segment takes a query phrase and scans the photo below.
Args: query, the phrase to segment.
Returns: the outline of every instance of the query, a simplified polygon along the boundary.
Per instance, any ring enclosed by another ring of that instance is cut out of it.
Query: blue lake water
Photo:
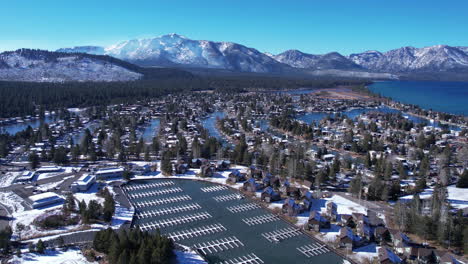
[[[377,108],[370,108],[354,109],[340,113],[347,115],[349,118],[354,119],[360,115],[366,113],[374,111],[385,113],[401,113],[401,111],[391,108],[384,106]],[[306,113],[297,117],[297,119],[305,122],[309,124],[315,122],[317,123],[324,118],[328,116],[334,117],[335,113],[323,112],[312,112],[310,113]],[[422,123],[431,126],[435,127],[439,127],[439,122],[431,122],[430,120],[419,117],[413,115],[409,115],[402,113],[404,117],[416,124],[420,124]],[[449,129],[456,130],[461,130],[461,128],[457,126],[449,126]]]
[[[5,132],[11,135],[13,135],[19,132],[24,130],[29,126],[30,126],[34,129],[39,127],[41,123],[42,122],[46,123],[50,123],[54,121],[54,117],[52,116],[46,116],[43,121],[42,121],[38,119],[24,122],[20,123],[11,124],[2,126],[0,126],[0,133],[4,133]]]
[[[425,109],[430,109],[455,114],[464,115],[468,115],[468,82],[440,82],[418,81],[387,81],[383,82],[376,82],[368,87],[371,91],[404,103],[417,105]]]
[[[209,117],[202,120],[202,124],[205,129],[207,129],[208,132],[211,137],[214,137],[221,141],[224,145],[227,141],[223,136],[218,130],[216,126],[216,123],[217,119],[221,119],[225,117],[225,113],[221,111],[217,111],[209,115]]]
[[[153,137],[155,137],[158,133],[160,125],[160,120],[158,119],[152,119],[149,124],[145,127],[143,132],[142,134],[143,140],[147,142],[151,141]]]

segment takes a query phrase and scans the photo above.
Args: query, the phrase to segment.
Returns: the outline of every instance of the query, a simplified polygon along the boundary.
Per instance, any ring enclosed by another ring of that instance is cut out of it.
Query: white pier
[[[190,203],[192,204],[188,204],[180,206],[174,206],[166,208],[151,210],[139,212],[136,214],[136,218],[141,219],[153,217],[171,214],[200,209],[203,208],[197,203]]]
[[[230,237],[202,243],[194,245],[193,247],[199,251],[200,251],[205,255],[223,251],[244,246],[244,244],[234,236]]]
[[[279,220],[279,219],[276,215],[270,214],[265,214],[267,215],[263,215],[247,218],[242,219],[243,222],[250,226],[262,224]]]
[[[232,259],[223,262],[220,264],[262,264],[265,262],[262,260],[257,256],[254,254],[252,253],[250,254]]]
[[[206,193],[209,192],[214,192],[219,191],[226,190],[229,188],[225,186],[221,186],[221,185],[219,186],[213,186],[201,188],[201,191]]]
[[[176,193],[184,191],[179,187],[174,187],[176,188],[171,188],[159,190],[149,191],[139,193],[129,194],[128,196],[133,199],[138,198],[142,198],[146,197],[163,195]]]
[[[316,243],[313,244],[299,247],[296,249],[301,252],[303,254],[308,257],[311,257],[319,255],[324,254],[330,251],[326,246],[327,245],[323,245]]]
[[[154,206],[171,203],[180,202],[189,200],[193,199],[190,196],[186,195],[180,195],[182,196],[177,196],[165,198],[158,199],[146,201],[134,202],[134,206],[138,208],[153,206]]]
[[[298,229],[290,228],[285,228],[283,229],[282,229],[270,232],[262,233],[262,236],[271,242],[279,242],[288,238],[289,238],[300,235],[301,233]]]
[[[209,225],[200,227],[196,227],[191,229],[180,231],[173,232],[166,235],[169,238],[175,241],[180,241],[178,240],[186,239],[208,235],[224,231],[226,231],[225,227],[218,223],[218,224]]]
[[[141,230],[144,231],[165,227],[178,225],[196,221],[207,219],[212,217],[209,213],[205,212],[201,212],[203,213],[197,213],[190,215],[183,216],[172,218],[159,220],[157,221],[141,224],[140,225]]]
[[[145,184],[138,184],[126,186],[123,188],[128,191],[138,190],[145,189],[161,187],[170,186],[176,184],[172,181],[160,181],[162,182],[157,182]]]
[[[254,203],[247,203],[245,204],[237,205],[235,206],[227,207],[227,211],[228,210],[233,213],[238,213],[243,212],[260,208],[260,207],[258,204]]]
[[[218,202],[223,202],[239,199],[239,195],[237,194],[228,194],[226,195],[222,195],[213,197],[214,200]]]

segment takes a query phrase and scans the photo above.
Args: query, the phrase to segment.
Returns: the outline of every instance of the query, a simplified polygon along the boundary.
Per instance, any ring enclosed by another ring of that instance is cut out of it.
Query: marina
[[[136,208],[136,216],[132,222],[132,226],[139,226],[143,231],[155,232],[158,228],[161,233],[171,238],[176,242],[191,248],[200,253],[208,263],[290,263],[294,264],[311,263],[342,263],[343,259],[335,253],[328,251],[324,253],[325,248],[307,251],[309,245],[315,245],[320,246],[321,244],[290,224],[263,208],[248,198],[240,199],[241,195],[236,191],[226,186],[205,182],[170,178],[172,179],[146,180],[131,181],[123,187],[130,201]],[[147,193],[161,193],[162,190],[177,188],[184,190],[176,195],[168,193],[138,198],[133,198],[129,196],[143,190]],[[303,253],[299,248],[308,253]]]

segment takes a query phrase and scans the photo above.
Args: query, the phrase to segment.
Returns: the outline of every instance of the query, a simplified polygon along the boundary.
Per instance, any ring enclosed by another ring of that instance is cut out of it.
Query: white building
[[[94,184],[96,181],[96,175],[84,174],[79,179],[72,183],[70,187],[73,192],[86,191],[90,188],[90,186]]]
[[[123,176],[124,168],[122,167],[118,168],[112,168],[100,169],[94,173],[96,175],[96,179],[101,180],[105,180],[109,178],[114,178],[121,177]]]
[[[35,173],[30,171],[24,171],[21,176],[20,176],[16,178],[16,182],[19,182],[32,181],[33,177],[34,177]]]
[[[51,192],[46,192],[39,194],[30,196],[29,198],[32,202],[32,208],[39,208],[54,204],[61,203],[65,200],[60,196],[55,193]]]
[[[36,170],[35,172],[36,174],[41,173],[48,173],[59,172],[63,169],[61,167],[55,166],[42,166],[42,167]]]

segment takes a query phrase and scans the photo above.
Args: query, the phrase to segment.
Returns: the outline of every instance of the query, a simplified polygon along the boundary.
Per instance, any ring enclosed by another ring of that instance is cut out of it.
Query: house
[[[373,229],[373,233],[374,239],[375,242],[381,245],[385,242],[387,242],[391,241],[391,238],[389,230],[385,227],[379,226]]]
[[[272,201],[277,201],[281,200],[281,197],[279,193],[274,190],[271,186],[268,186],[268,187],[264,189],[261,195],[261,200],[266,202],[269,203],[274,202]]]
[[[64,199],[55,193],[51,192],[47,192],[39,194],[29,196],[29,200],[31,200],[32,204],[31,203],[32,208],[36,209],[55,204],[61,203],[65,200]]]
[[[189,166],[188,164],[179,162],[175,166],[175,173],[178,174],[183,174],[187,173],[188,169],[189,171]]]
[[[203,164],[200,168],[200,176],[203,177],[213,177],[216,169],[215,170],[215,166],[209,163],[205,163],[207,164]]]
[[[263,171],[255,166],[254,167],[253,165],[249,167],[247,175],[249,178],[253,178],[258,180],[263,178]]]
[[[373,232],[370,226],[365,222],[358,222],[357,226],[356,227],[357,234],[363,238],[367,239],[368,241],[372,241],[373,239]]]
[[[72,192],[86,191],[88,190],[90,186],[94,184],[96,181],[96,175],[84,174],[79,179],[72,183],[70,187]]]
[[[246,174],[244,173],[242,173],[238,170],[233,170],[228,176],[227,183],[232,183],[232,184],[244,181],[246,180]]]
[[[353,215],[346,214],[342,214],[340,217],[340,225],[344,227],[348,227],[353,228],[357,225],[356,224],[352,216]]]
[[[380,218],[378,217],[376,212],[372,210],[367,210],[367,216],[369,224],[372,227],[385,226],[385,225],[384,221]]]
[[[306,227],[306,229],[311,230],[318,232],[323,228],[330,228],[330,221],[326,218],[322,216],[321,216],[320,212],[316,211],[311,211],[309,217]]]
[[[354,234],[354,232],[348,227],[343,227],[340,229],[340,233],[338,236],[338,243],[340,247],[344,247],[348,250],[352,250],[353,248],[358,247],[362,245],[362,241],[360,237]]]
[[[395,251],[399,254],[410,254],[411,248],[412,248],[410,239],[404,234],[401,232],[397,230],[388,230],[390,231],[390,235]]]
[[[203,164],[207,163],[207,160],[202,158],[194,158],[196,159],[192,159],[191,162],[190,166],[193,168],[200,168]]]
[[[225,160],[221,160],[216,162],[216,169],[220,171],[222,171],[226,170],[230,168],[230,161]]]
[[[390,249],[386,247],[382,247],[378,249],[379,263],[384,264],[403,263],[403,260],[399,257]]]
[[[243,185],[243,190],[247,191],[248,192],[256,192],[256,191],[261,189],[264,187],[261,184],[256,182],[254,178],[249,178]]]
[[[421,247],[410,247],[412,248],[408,251],[411,253],[404,255],[409,255],[410,260],[415,260],[415,263],[427,264],[432,263],[437,263],[437,258],[435,250],[433,249]]]
[[[287,215],[291,217],[292,217],[296,216],[304,211],[303,205],[302,207],[296,200],[292,198],[287,198],[284,203],[282,207],[282,212]]]
[[[326,208],[327,216],[329,216],[331,221],[336,221],[337,219],[337,215],[338,215],[337,211],[337,207],[336,203],[332,202],[333,201],[328,201],[326,205]]]

